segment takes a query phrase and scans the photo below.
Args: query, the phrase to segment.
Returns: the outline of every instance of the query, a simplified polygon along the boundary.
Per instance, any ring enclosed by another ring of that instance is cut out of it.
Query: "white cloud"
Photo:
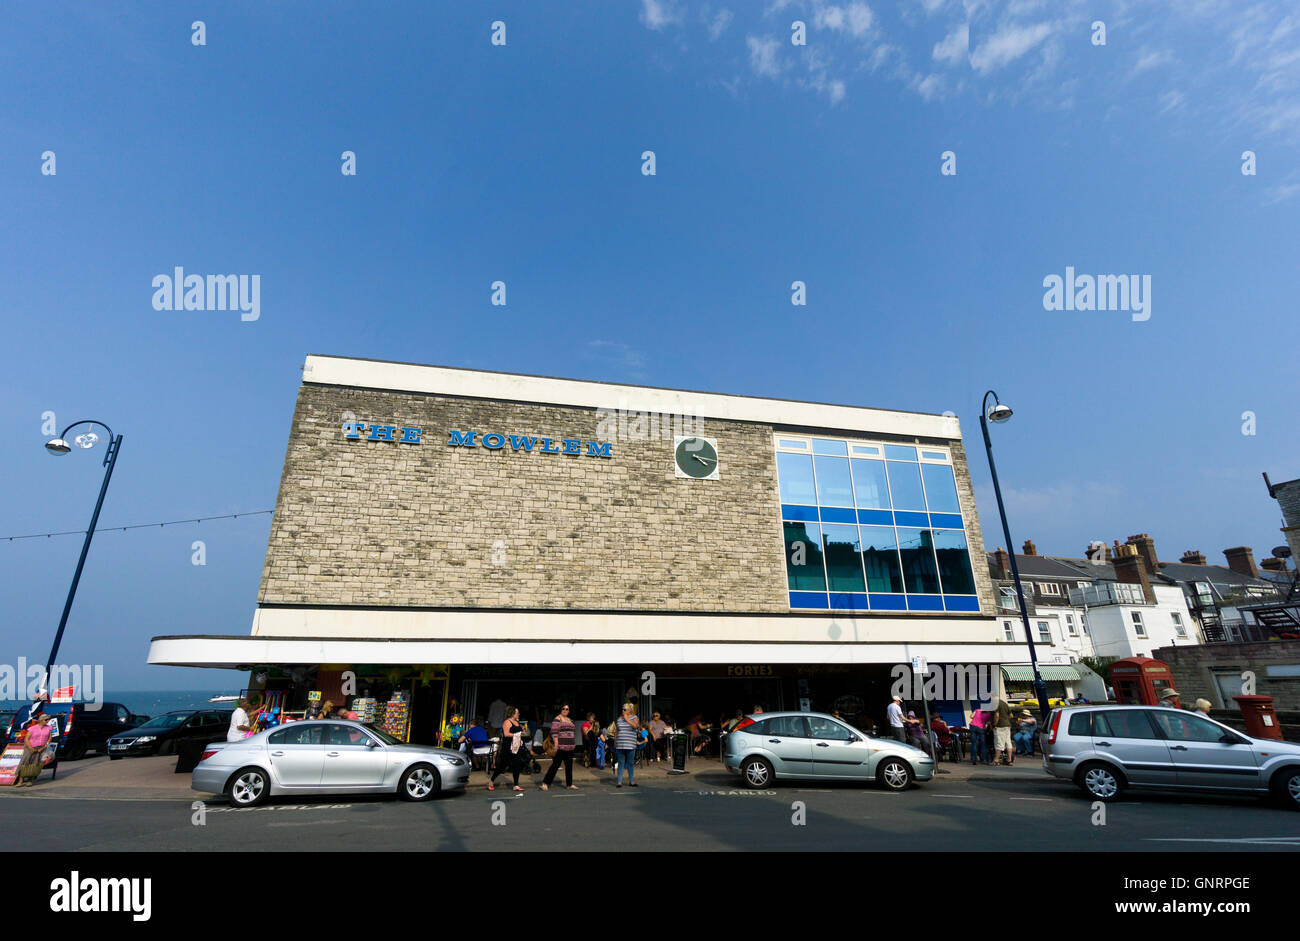
[[[1028,26],[1006,25],[973,51],[971,55],[971,64],[974,69],[983,74],[1006,65],[1027,53],[1049,36],[1053,31],[1053,26],[1047,22]]]
[[[930,101],[939,96],[943,90],[943,80],[941,76],[937,74],[930,74],[915,84],[915,91],[923,97],[926,101]]]
[[[1133,70],[1132,74],[1136,74],[1159,66],[1171,64],[1175,61],[1174,56],[1168,50],[1150,50],[1143,46],[1139,54],[1139,59]]]
[[[750,53],[750,61],[751,67],[756,74],[767,76],[778,76],[783,68],[778,56],[780,45],[779,41],[775,39],[762,39],[752,36],[747,36],[747,43]]]
[[[724,9],[717,14],[713,18],[708,27],[709,36],[711,41],[716,41],[720,36],[728,27],[733,19],[733,15],[730,10]]]
[[[659,30],[670,24],[681,21],[681,13],[670,6],[666,0],[642,0],[643,9],[640,19],[647,27],[654,30]]]
[[[1184,105],[1186,100],[1185,96],[1181,91],[1175,90],[1170,90],[1160,94],[1159,98],[1159,102],[1161,106],[1161,113],[1167,113],[1180,108]]]
[[[838,32],[845,31],[856,38],[870,31],[874,22],[874,13],[866,3],[855,2],[843,7],[835,5],[826,6],[818,5],[814,11],[813,24],[820,29],[828,29]]]
[[[932,56],[935,60],[954,63],[960,62],[966,59],[969,53],[969,24],[962,24],[954,29],[940,42],[933,47]]]

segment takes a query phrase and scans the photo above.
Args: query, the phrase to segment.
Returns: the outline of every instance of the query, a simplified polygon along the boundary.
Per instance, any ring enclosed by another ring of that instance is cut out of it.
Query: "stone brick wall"
[[[1220,700],[1213,676],[1218,671],[1231,672],[1238,676],[1245,671],[1252,671],[1256,677],[1256,694],[1274,696],[1274,707],[1280,711],[1300,711],[1300,678],[1280,678],[1267,676],[1267,665],[1300,664],[1300,641],[1282,640],[1257,643],[1235,643],[1164,647],[1154,650],[1150,656],[1169,664],[1175,687],[1180,692],[1183,705],[1190,707],[1198,697],[1207,699],[1218,708]],[[1229,702],[1229,707],[1235,709],[1235,703]]]
[[[703,435],[718,440],[721,480],[677,479],[671,437],[634,441],[612,439],[612,458],[561,455],[447,446],[448,430],[533,436],[603,442],[596,410],[304,384],[299,391],[258,601],[287,604],[638,610],[757,613],[788,611],[772,427],[704,418]],[[423,428],[421,445],[343,439],[346,412],[361,422]],[[977,585],[986,612],[992,609],[992,591],[977,530],[968,534]],[[959,443],[953,449],[962,511],[974,520],[974,497]]]

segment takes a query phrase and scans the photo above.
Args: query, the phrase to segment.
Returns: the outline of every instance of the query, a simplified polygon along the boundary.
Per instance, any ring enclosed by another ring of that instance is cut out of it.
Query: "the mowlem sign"
[[[482,447],[488,450],[508,450],[532,453],[578,455],[612,458],[612,443],[509,434],[494,432],[463,431],[450,429],[446,443],[450,447],[473,448]],[[351,440],[381,441],[417,445],[422,444],[422,429],[356,421],[343,423],[343,438]]]

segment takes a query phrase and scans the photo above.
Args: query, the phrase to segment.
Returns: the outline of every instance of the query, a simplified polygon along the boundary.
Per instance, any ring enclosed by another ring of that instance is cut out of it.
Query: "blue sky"
[[[1017,414],[994,434],[1014,537],[1049,553],[1078,555],[1089,541],[1150,532],[1163,559],[1251,544],[1258,560],[1282,540],[1278,513],[1259,476],[1300,477],[1294,388],[1300,200],[1300,12],[1288,2],[1077,3],[919,0],[686,4],[661,0],[558,4],[222,4],[184,12],[166,3],[13,7],[0,37],[0,286],[6,359],[0,382],[12,433],[1,454],[3,536],[85,527],[102,472],[93,452],[53,460],[43,452],[42,416],[105,419],[126,438],[101,524],[107,526],[272,508],[304,354],[316,352],[936,412],[951,410],[962,419],[989,547],[1002,543],[977,425],[981,393],[994,386]],[[235,685],[238,677],[145,666],[149,637],[169,633],[245,634],[253,612],[270,523],[266,516],[97,536],[60,659],[104,664],[109,689]],[[44,659],[80,546],[77,537],[0,542],[0,661]],[[236,312],[154,311],[151,278],[174,269],[261,276],[261,318],[243,323]],[[1151,276],[1151,319],[1138,323],[1123,311],[1045,311],[1043,278],[1077,272]],[[507,282],[508,306],[490,306],[490,283]],[[789,303],[794,280],[807,283],[807,307]],[[342,151],[356,152],[357,176],[340,174]],[[193,540],[205,540],[207,565],[190,565]],[[506,46],[489,43],[494,19],[506,22]],[[642,151],[655,151],[657,175],[641,174]],[[956,153],[956,176],[940,174],[942,152]],[[204,20],[207,45],[191,44],[194,19]],[[791,45],[793,21],[806,24],[806,46]],[[1244,150],[1256,153],[1256,175],[1241,174]],[[43,152],[54,151],[56,175],[41,174]],[[1255,413],[1256,434],[1242,434],[1244,411]]]

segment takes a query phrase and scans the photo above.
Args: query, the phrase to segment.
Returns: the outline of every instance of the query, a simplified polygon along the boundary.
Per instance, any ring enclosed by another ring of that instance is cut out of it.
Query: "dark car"
[[[107,741],[112,735],[135,727],[148,720],[149,716],[135,716],[122,704],[109,702],[93,703],[46,703],[42,712],[58,717],[58,757],[62,760],[78,760],[90,751],[107,752]],[[30,706],[23,706],[6,728],[5,739],[6,745],[27,722]]]
[[[169,755],[175,753],[182,742],[202,744],[226,740],[233,710],[179,710],[160,715],[137,727],[114,734],[108,740],[108,754],[111,759],[142,755]]]

